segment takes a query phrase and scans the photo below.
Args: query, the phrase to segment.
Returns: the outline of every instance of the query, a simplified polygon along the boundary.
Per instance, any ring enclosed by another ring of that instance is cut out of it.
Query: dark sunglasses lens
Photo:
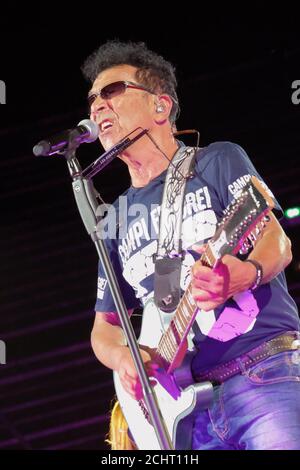
[[[106,86],[100,91],[100,95],[102,99],[109,99],[113,98],[113,97],[125,92],[126,88],[126,84],[122,81],[118,81],[110,84]],[[90,108],[97,97],[99,95],[98,94],[90,94],[92,95],[88,96],[88,102]]]
[[[91,94],[93,95],[89,95],[87,99],[89,107],[91,107],[97,96],[96,94]]]
[[[110,99],[124,92],[125,92],[126,86],[126,85],[124,82],[120,81],[108,85],[104,87],[101,91],[101,97],[104,99]]]

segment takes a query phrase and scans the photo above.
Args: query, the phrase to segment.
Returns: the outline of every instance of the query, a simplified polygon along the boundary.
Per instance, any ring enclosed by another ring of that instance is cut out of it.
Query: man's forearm
[[[91,342],[93,350],[95,354],[99,361],[105,365],[105,366],[114,370],[117,370],[126,342],[124,334],[122,330],[119,326],[109,324],[109,323],[104,321],[100,324],[98,323],[93,329],[91,335]]]
[[[285,234],[283,230],[281,234],[271,230],[264,234],[248,257],[257,261],[263,266],[263,278],[262,283],[267,283],[286,267],[292,261],[291,244],[289,239]]]

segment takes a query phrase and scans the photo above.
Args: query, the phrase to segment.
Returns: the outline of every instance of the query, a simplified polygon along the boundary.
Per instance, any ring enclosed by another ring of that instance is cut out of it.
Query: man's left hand
[[[240,292],[244,291],[250,288],[253,284],[256,277],[256,268],[250,263],[244,262],[233,256],[229,255],[225,255],[219,262],[216,268],[212,269],[202,265],[200,260],[195,263],[192,268],[192,294],[197,303],[198,308],[207,311],[211,310],[224,303],[229,298]]]

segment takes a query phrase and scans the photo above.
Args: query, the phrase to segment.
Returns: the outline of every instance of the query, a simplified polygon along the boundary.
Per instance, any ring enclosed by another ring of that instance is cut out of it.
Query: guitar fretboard
[[[174,315],[166,331],[161,338],[156,352],[171,366],[180,350],[180,347],[185,340],[193,323],[195,316],[197,313],[197,305],[192,294],[192,283],[190,282],[183,296],[182,297]],[[216,261],[208,243],[205,251],[200,258],[202,264],[209,267],[213,267]]]

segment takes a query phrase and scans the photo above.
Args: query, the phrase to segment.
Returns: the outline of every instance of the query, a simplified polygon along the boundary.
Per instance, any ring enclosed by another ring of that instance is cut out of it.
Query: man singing
[[[216,142],[198,150],[195,161],[194,176],[186,182],[182,227],[182,243],[186,252],[181,268],[181,286],[183,290],[192,279],[192,293],[199,309],[193,328],[194,355],[191,367],[195,383],[210,380],[214,386],[214,398],[208,409],[197,411],[193,424],[191,448],[200,450],[227,449],[300,449],[300,362],[297,350],[299,346],[299,319],[296,306],[287,289],[284,270],[292,259],[291,244],[275,215],[271,212],[269,222],[247,257],[224,255],[216,270],[204,265],[198,258],[206,243],[213,235],[226,207],[233,199],[240,186],[254,176],[262,180],[246,153],[239,145],[228,142]],[[99,47],[85,62],[82,72],[92,85],[88,95],[91,117],[99,126],[99,140],[106,151],[136,128],[148,129],[148,133],[121,154],[120,158],[128,167],[132,185],[123,195],[127,200],[128,214],[120,214],[126,218],[127,233],[106,240],[106,245],[130,315],[134,309],[144,305],[154,294],[154,256],[157,250],[157,236],[159,212],[151,212],[153,205],[161,206],[167,168],[179,150],[185,151],[184,145],[173,136],[179,108],[174,67],[162,57],[151,51],[142,43],[110,41]],[[141,389],[138,377],[101,264],[99,263],[98,294],[95,319],[91,337],[93,350],[101,363],[117,372],[125,391],[136,399],[141,397]],[[148,210],[149,218],[137,220],[136,230],[131,230],[136,219],[129,213],[132,204],[143,204]],[[157,365],[148,351],[140,349],[148,376],[155,377]],[[275,213],[280,215],[281,208],[275,200]],[[118,199],[113,206],[118,211]]]

